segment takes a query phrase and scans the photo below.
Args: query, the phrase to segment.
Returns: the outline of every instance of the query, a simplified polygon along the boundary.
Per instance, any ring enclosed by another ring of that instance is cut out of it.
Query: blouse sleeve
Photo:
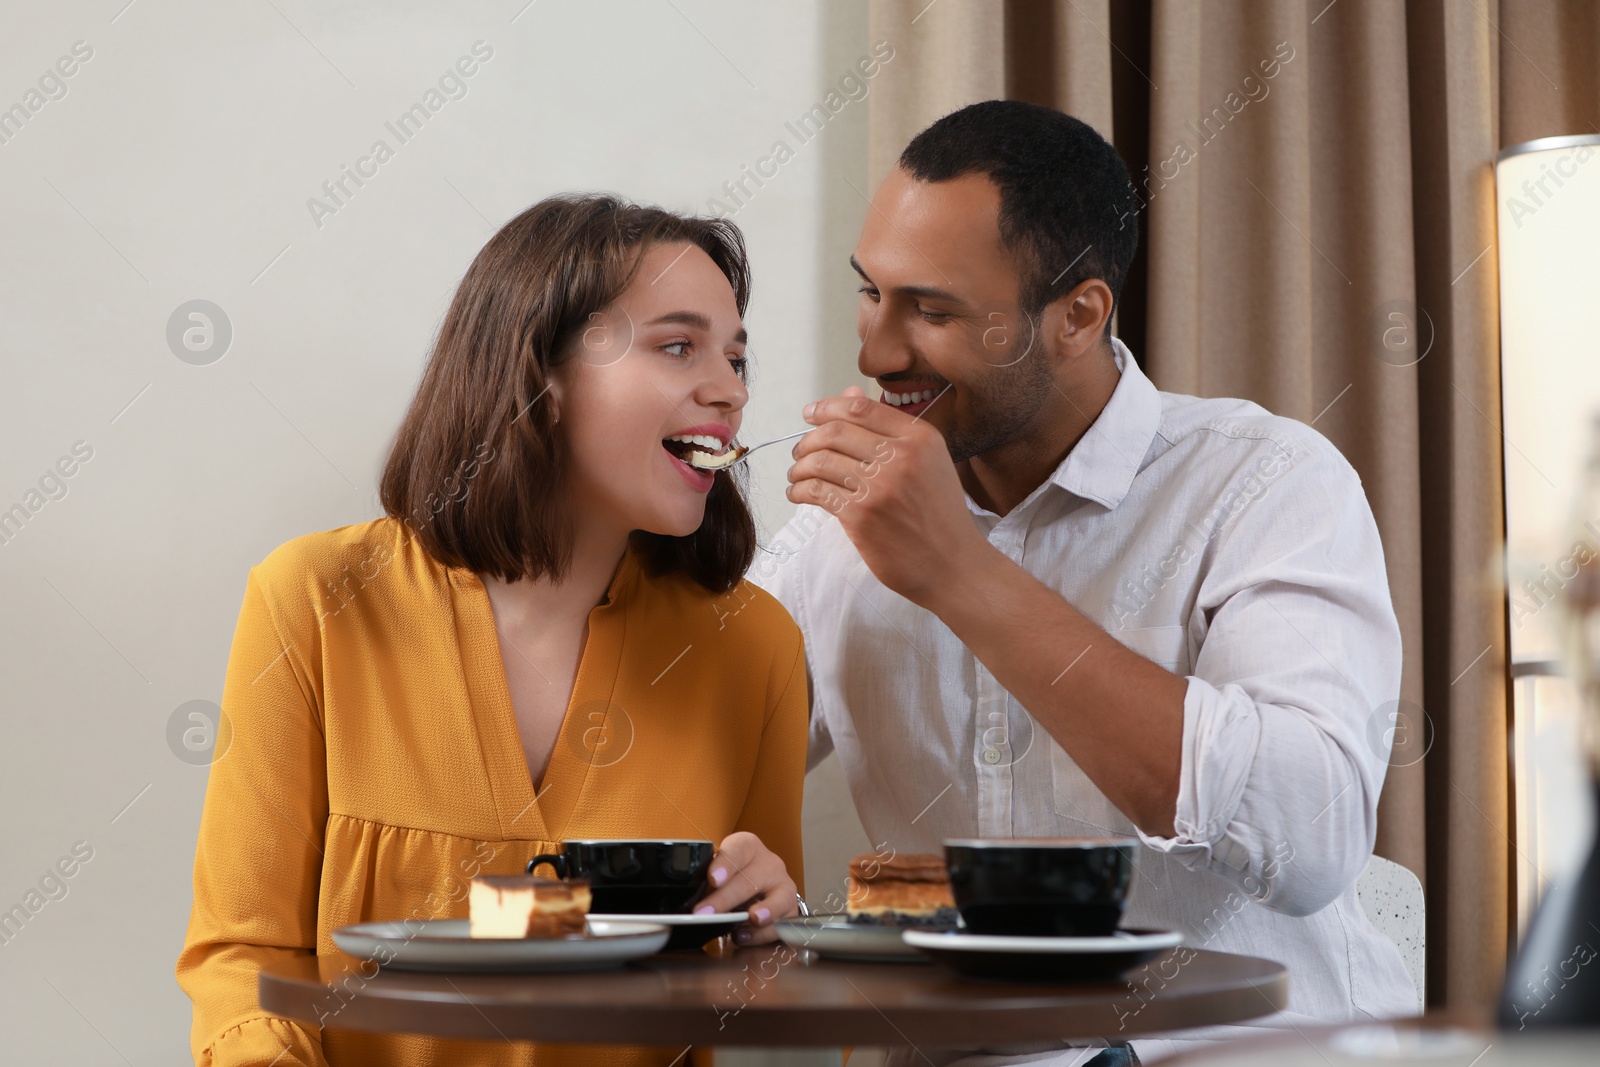
[[[196,1063],[205,1067],[325,1066],[319,1029],[267,1013],[258,1006],[257,981],[261,968],[270,961],[316,953],[316,909],[328,805],[324,745],[317,678],[310,666],[319,657],[315,623],[307,616],[291,641],[284,639],[256,567],[250,573],[228,663],[223,696],[224,722],[218,729],[218,754],[210,768],[196,850],[191,918],[176,969],[177,980],[193,1002],[191,1044]]]
[[[736,829],[753,833],[784,862],[797,887],[804,893],[801,806],[806,760],[808,724],[808,695],[802,638],[792,626],[792,654],[775,656],[773,674],[769,692],[774,694],[766,714],[760,748],[749,791]]]

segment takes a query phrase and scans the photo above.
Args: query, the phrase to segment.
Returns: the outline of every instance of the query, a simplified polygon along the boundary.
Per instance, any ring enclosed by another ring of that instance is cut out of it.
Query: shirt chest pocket
[[[1134,825],[1123,813],[1112,805],[1064,749],[1046,734],[1045,740],[1050,753],[1053,811],[1063,820],[1063,833],[1073,836],[1125,836],[1134,834]],[[1164,669],[1180,674],[1187,673],[1190,668],[1185,627],[1176,625],[1112,631],[1110,635],[1130,649]]]

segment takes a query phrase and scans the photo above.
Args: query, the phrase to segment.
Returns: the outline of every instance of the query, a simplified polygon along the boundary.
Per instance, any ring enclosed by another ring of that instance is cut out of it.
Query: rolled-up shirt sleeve
[[[1170,854],[1190,868],[1207,868],[1228,879],[1263,906],[1292,915],[1310,915],[1332,902],[1359,874],[1371,854],[1376,834],[1376,808],[1392,744],[1401,672],[1401,644],[1376,524],[1356,473],[1328,443],[1311,434],[1293,450],[1293,459],[1206,544],[1207,568],[1187,627],[1195,654],[1185,697],[1179,790],[1172,837],[1139,834],[1147,846]]]

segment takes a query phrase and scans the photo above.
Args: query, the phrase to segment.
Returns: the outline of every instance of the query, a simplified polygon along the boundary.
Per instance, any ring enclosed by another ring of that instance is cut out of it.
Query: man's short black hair
[[[1115,149],[1088,124],[1057,110],[1021,101],[993,100],[971,104],[934,122],[906,145],[898,164],[916,179],[927,182],[948,181],[971,173],[985,174],[998,188],[1000,197],[999,228],[1001,243],[1016,259],[1019,267],[1021,308],[1030,318],[1089,278],[1101,278],[1118,300],[1138,243],[1136,204],[1128,171]]]

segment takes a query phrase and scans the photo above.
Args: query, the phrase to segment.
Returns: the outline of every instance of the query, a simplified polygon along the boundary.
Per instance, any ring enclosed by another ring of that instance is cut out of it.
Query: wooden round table
[[[1014,984],[963,979],[940,965],[837,963],[780,944],[734,951],[660,954],[615,970],[591,973],[508,975],[402,972],[340,954],[295,959],[271,965],[259,975],[261,1008],[293,1019],[347,1029],[465,1038],[561,1043],[828,1049],[856,1046],[968,1047],[1048,1041],[1088,1044],[1259,1017],[1285,1007],[1288,982],[1286,968],[1266,959],[1192,949],[1176,949],[1109,982],[1081,984]]]

